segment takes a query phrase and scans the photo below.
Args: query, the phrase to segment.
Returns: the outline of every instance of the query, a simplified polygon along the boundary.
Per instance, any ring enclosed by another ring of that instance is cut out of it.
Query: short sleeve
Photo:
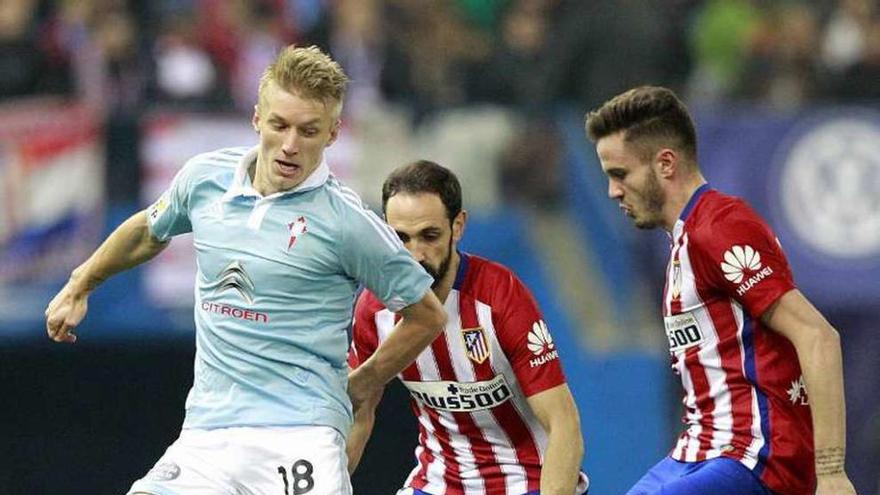
[[[760,217],[749,208],[744,205],[712,224],[709,231],[703,232],[696,238],[692,249],[698,258],[693,261],[702,281],[706,280],[708,285],[740,303],[753,318],[758,318],[783,295],[796,287],[790,267],[780,244],[770,228]]]
[[[192,228],[189,215],[189,199],[192,182],[191,176],[194,168],[189,161],[177,174],[169,187],[147,210],[149,228],[155,238],[163,242],[168,241],[171,237],[181,234],[191,232]]]
[[[515,275],[511,273],[495,287],[494,295],[497,299],[493,303],[493,319],[500,344],[510,363],[524,393],[528,397],[566,382],[560,361],[558,351],[536,301],[526,286]]]
[[[368,292],[362,292],[355,306],[352,334],[352,343],[349,351],[348,362],[350,368],[354,369],[371,357],[378,346],[378,333],[375,321],[375,312],[370,309],[369,296]]]
[[[433,279],[410,255],[391,228],[370,210],[350,204],[343,228],[341,256],[343,265],[348,274],[367,288],[392,312],[396,312],[422,299],[433,283]]]

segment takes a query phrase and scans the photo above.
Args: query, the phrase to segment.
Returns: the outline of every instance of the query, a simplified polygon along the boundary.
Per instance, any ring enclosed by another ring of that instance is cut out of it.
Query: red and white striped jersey
[[[527,397],[565,383],[557,351],[534,299],[522,282],[506,267],[476,256],[461,253],[461,260],[454,286],[445,302],[448,320],[445,330],[399,377],[410,392],[412,408],[418,419],[420,434],[415,454],[418,463],[404,485],[438,495],[477,494],[522,495],[539,489],[541,467],[548,437],[527,402]],[[369,358],[394,327],[398,317],[388,310],[370,292],[364,292],[357,302],[353,335],[352,366]],[[586,485],[586,477],[582,475],[582,485]]]
[[[795,287],[787,260],[775,236],[767,224],[740,199],[725,195],[704,185],[695,192],[671,233],[671,253],[664,292],[663,314],[674,372],[680,376],[685,394],[684,398],[686,431],[680,436],[670,456],[681,461],[690,462],[723,456],[738,460],[754,472],[774,492],[783,495],[812,493],[815,482],[811,417],[797,355],[791,342],[763,325],[760,316],[780,297]]]

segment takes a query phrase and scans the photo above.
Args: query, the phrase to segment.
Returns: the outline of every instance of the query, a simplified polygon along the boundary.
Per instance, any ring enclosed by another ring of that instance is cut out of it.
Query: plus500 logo
[[[503,375],[498,375],[491,380],[467,383],[448,381],[417,382],[409,381],[404,381],[404,385],[409,389],[411,394],[415,399],[429,407],[437,410],[453,412],[469,412],[490,409],[502,404],[511,398],[512,393]]]

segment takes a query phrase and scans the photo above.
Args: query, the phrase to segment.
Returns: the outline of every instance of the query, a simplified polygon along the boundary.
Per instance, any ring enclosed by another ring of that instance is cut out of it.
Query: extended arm
[[[443,331],[446,320],[445,311],[433,291],[428,290],[421,300],[402,309],[399,313],[402,317],[393,330],[371,356],[349,375],[349,393],[356,414],[360,406],[375,398],[389,381],[413,362],[422,351]]]
[[[855,492],[845,472],[844,466],[846,442],[845,435],[845,409],[841,346],[838,333],[813,305],[796,289],[786,293],[762,316],[762,320],[772,329],[791,341],[797,353],[810,403],[814,433],[815,463],[818,485],[817,494],[851,494]]]
[[[105,280],[113,275],[142,263],[156,256],[167,244],[158,241],[152,237],[147,224],[147,215],[145,211],[140,211],[129,218],[112,233],[87,260],[73,271],[67,283],[49,304],[45,312],[48,336],[54,341],[73,343],[77,338],[72,332],[84,317],[87,311],[87,300],[90,293]]]
[[[562,384],[529,397],[527,401],[548,434],[549,440],[541,472],[540,491],[542,495],[573,495],[578,482],[581,462],[584,452],[584,447],[577,409],[567,384]]]
[[[382,396],[381,393],[372,396],[358,406],[354,413],[354,422],[346,444],[346,450],[348,458],[348,470],[350,474],[354,473],[359,463],[373,429],[375,421],[375,410]]]

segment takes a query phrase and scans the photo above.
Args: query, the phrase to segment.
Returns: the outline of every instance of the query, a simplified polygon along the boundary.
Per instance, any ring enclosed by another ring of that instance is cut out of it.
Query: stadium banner
[[[796,283],[810,298],[826,307],[850,308],[868,304],[875,305],[880,295],[880,201],[880,112],[858,109],[837,108],[815,110],[793,115],[770,114],[753,111],[697,114],[701,166],[710,184],[726,192],[743,197],[766,218],[776,233],[794,271]]]
[[[104,224],[104,172],[105,160],[101,121],[98,115],[83,105],[53,100],[34,99],[0,105],[0,322],[20,321],[42,312],[55,285],[69,275],[71,269],[88,256],[98,243]]]

